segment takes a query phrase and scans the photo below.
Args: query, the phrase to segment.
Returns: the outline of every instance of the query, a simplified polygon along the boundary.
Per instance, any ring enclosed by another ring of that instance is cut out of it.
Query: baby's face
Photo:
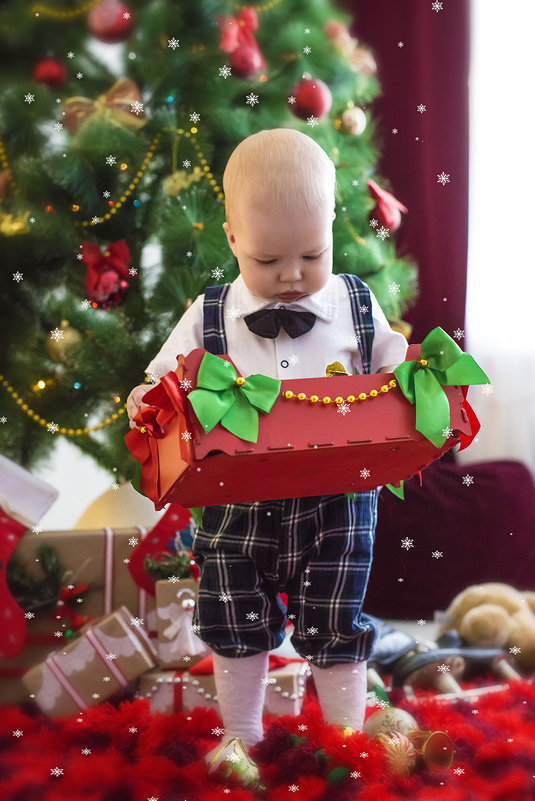
[[[246,286],[254,295],[269,300],[291,301],[318,291],[325,285],[332,271],[332,224],[335,214],[326,202],[311,212],[296,210],[286,214],[280,211],[262,211],[258,208],[242,208],[243,204],[235,204],[232,231],[226,221],[223,226],[232,251],[236,257]]]

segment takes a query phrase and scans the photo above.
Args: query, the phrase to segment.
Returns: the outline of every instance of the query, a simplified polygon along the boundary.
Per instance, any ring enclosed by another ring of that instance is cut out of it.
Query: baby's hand
[[[130,420],[129,424],[131,429],[138,428],[137,424],[134,422],[134,418],[140,408],[147,406],[147,404],[143,403],[142,399],[146,392],[153,388],[154,384],[145,384],[134,387],[127,399],[127,412]]]

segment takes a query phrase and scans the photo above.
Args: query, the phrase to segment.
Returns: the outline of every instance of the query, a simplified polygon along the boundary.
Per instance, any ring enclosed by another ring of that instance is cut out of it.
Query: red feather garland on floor
[[[324,723],[315,697],[307,695],[301,717],[265,718],[266,735],[254,754],[268,788],[267,801],[437,801],[527,801],[535,798],[535,686],[528,682],[517,682],[499,692],[482,695],[477,701],[440,704],[432,694],[413,706],[406,701],[401,704],[425,730],[447,730],[455,745],[455,758],[449,770],[418,769],[408,777],[390,774],[381,746],[361,732],[345,738],[339,730]],[[123,701],[117,708],[107,703],[67,720],[51,721],[37,714],[14,707],[3,708],[0,717],[0,783],[3,801],[182,801],[255,801],[256,796],[246,789],[217,784],[208,778],[203,757],[221,738],[221,721],[215,711],[197,708],[190,714],[150,715],[148,700]]]

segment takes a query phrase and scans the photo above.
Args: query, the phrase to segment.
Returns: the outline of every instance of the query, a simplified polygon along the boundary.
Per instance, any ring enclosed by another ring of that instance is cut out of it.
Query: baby
[[[376,512],[377,490],[348,496],[343,494],[205,507],[192,550],[201,572],[194,626],[199,636],[213,649],[215,682],[225,731],[224,744],[239,738],[247,750],[263,737],[262,716],[269,652],[282,643],[288,618],[294,624],[292,643],[299,654],[309,661],[325,721],[354,731],[363,728],[366,690],[366,665],[376,634],[372,621],[361,612],[372,558]],[[258,372],[277,379],[322,377],[328,364],[339,360],[349,373],[388,372],[404,360],[407,344],[401,335],[392,331],[372,292],[355,274],[332,274],[332,224],[335,217],[335,166],[322,148],[308,136],[293,129],[272,129],[249,136],[231,154],[223,176],[226,216],[223,227],[241,273],[232,283],[208,288],[185,312],[160,351],[147,367],[147,374],[160,376],[176,368],[176,356],[201,347],[217,355],[228,354],[244,378]],[[131,427],[148,384],[132,389],[127,404]],[[288,607],[280,600],[279,592],[287,593]]]

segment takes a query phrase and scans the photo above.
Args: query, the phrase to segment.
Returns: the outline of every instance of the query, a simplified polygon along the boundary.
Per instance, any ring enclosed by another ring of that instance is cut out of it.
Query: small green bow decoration
[[[206,433],[210,432],[218,422],[233,434],[245,440],[257,443],[258,436],[258,410],[268,414],[271,410],[280,392],[281,381],[259,374],[252,375],[245,379],[238,376],[231,363],[207,352],[203,358],[198,371],[197,380],[197,388],[188,394],[188,399],[192,405],[196,415]]]
[[[394,370],[394,374],[404,395],[412,404],[416,404],[416,429],[420,432],[437,447],[441,447],[445,442],[450,423],[450,409],[448,399],[442,387],[446,385],[468,385],[489,383],[489,379],[471,356],[461,350],[442,328],[437,327],[428,334],[421,344],[421,360],[405,361]]]

